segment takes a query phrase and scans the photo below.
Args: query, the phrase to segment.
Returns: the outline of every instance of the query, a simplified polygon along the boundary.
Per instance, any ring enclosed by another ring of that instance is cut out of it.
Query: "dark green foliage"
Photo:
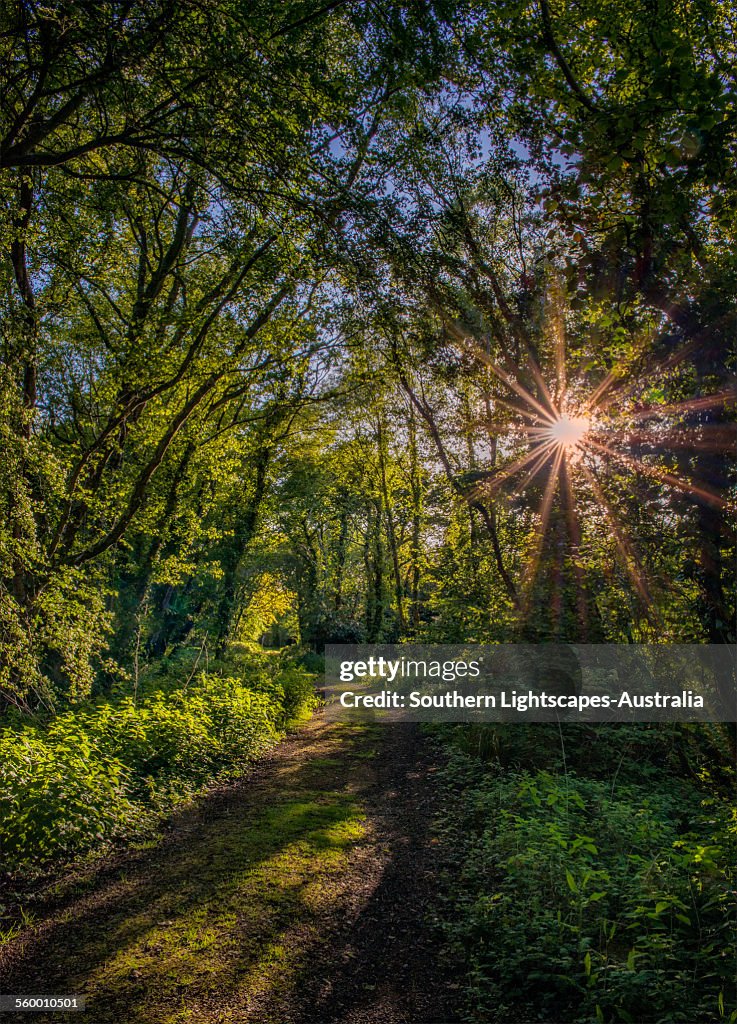
[[[445,776],[454,811],[444,834],[456,849],[458,869],[447,917],[447,935],[468,963],[467,1004],[469,1021],[621,1022],[694,1024],[736,1019],[734,960],[737,918],[733,895],[735,881],[734,846],[737,830],[734,810],[706,784],[657,768],[651,759],[633,760],[630,742],[668,763],[670,740],[655,728],[640,736],[620,727],[611,738],[600,729],[601,758],[597,760],[595,744],[575,770],[563,770],[561,741],[569,762],[584,752],[581,731],[565,735],[549,730],[550,747],[538,727],[518,727],[511,736],[497,736],[497,749],[526,767],[504,768],[497,759],[485,760],[454,749]],[[628,755],[617,766],[616,746]],[[469,741],[464,729],[458,729],[455,739]],[[538,754],[534,755],[533,732],[538,735]],[[557,768],[553,741],[558,740]]]

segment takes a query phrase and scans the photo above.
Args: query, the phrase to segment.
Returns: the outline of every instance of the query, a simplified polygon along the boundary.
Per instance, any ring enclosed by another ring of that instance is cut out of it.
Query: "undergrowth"
[[[705,769],[688,777],[674,750],[674,732],[654,727],[602,728],[488,727],[485,738],[459,726],[441,734],[451,753],[444,776],[450,810],[444,837],[455,852],[457,871],[445,915],[448,940],[467,965],[466,1016],[469,1021],[671,1024],[737,1020],[735,993],[735,812]]]
[[[121,693],[80,704],[47,718],[15,715],[6,719],[0,734],[0,840],[5,871],[31,871],[98,847],[107,842],[153,833],[164,814],[214,780],[237,777],[253,760],[282,735],[287,725],[309,712],[315,702],[312,677],[300,667],[279,657],[239,651],[202,671],[186,673],[184,664],[173,664],[143,680],[135,697]]]

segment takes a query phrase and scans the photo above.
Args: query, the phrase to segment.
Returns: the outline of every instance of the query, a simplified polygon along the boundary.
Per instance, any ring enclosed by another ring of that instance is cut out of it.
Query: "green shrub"
[[[69,729],[65,736],[46,737],[25,729],[19,736],[8,732],[0,737],[0,832],[4,865],[9,868],[31,862],[40,863],[54,857],[88,849],[104,838],[126,830],[133,823],[136,810],[128,795],[126,766],[116,758],[101,756],[82,729]]]
[[[489,1021],[652,1022],[701,1022],[737,1019],[734,1009],[734,952],[735,930],[733,853],[734,827],[722,803],[703,802],[697,789],[678,779],[656,788],[542,771],[499,772],[456,753],[446,775],[454,791],[465,790],[450,828],[461,865],[449,934],[470,965],[469,1012],[471,1020]]]
[[[137,705],[129,696],[114,702],[103,703],[83,712],[68,712],[54,720],[48,734],[64,735],[74,723],[85,730],[105,756],[121,759],[130,770],[133,780],[140,784],[168,777],[197,782],[251,760],[277,738],[279,725],[284,716],[281,707],[270,695],[245,688],[239,680],[202,676],[185,690],[147,694]]]
[[[314,709],[318,702],[313,683],[313,676],[297,665],[289,665],[279,673],[278,680],[283,692],[282,700],[285,718],[284,725],[288,724],[292,720],[298,720]]]
[[[42,723],[35,719],[17,719],[0,733],[0,835],[5,866],[11,870],[88,850],[103,841],[150,829],[156,813],[166,812],[176,802],[217,777],[236,777],[277,738],[288,724],[315,704],[311,677],[295,666],[252,658],[227,665],[243,673],[237,677],[203,673],[176,688],[169,677],[161,689],[146,688],[136,702],[130,695],[79,705]]]

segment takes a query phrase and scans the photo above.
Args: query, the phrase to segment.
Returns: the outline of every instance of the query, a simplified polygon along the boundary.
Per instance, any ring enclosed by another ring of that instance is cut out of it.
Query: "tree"
[[[233,547],[214,555],[228,581],[219,599],[217,636],[226,637],[233,610],[230,579],[255,523],[275,434],[263,424],[285,422],[303,400],[315,398],[314,377],[321,375],[315,329],[324,300],[323,281],[342,222],[368,201],[375,186],[370,149],[379,123],[417,83],[405,57],[420,42],[436,65],[442,44],[433,11],[378,22],[358,3],[321,6],[176,3],[90,5],[79,0],[54,7],[26,1],[5,12],[0,189],[8,251],[3,304],[4,428],[8,435],[4,501],[3,627],[13,654],[4,661],[5,691],[23,704],[53,683],[68,690],[91,682],[90,660],[103,651],[105,628],[95,595],[125,578],[130,600],[141,599],[162,549],[157,539],[188,493],[200,504],[221,486],[216,472],[202,466],[204,449],[217,458],[213,437],[240,436],[256,468],[252,512],[234,526]],[[76,587],[75,620],[91,639],[75,668],[62,655],[66,603]],[[28,659],[17,658],[18,646],[34,635]],[[142,560],[136,572],[126,565],[125,549]],[[89,592],[78,586],[84,577],[95,580]]]

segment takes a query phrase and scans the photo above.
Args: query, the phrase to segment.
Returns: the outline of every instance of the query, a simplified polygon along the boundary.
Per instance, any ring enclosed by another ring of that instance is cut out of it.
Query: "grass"
[[[178,866],[192,878],[173,895],[170,888],[143,916],[135,940],[129,939],[130,919],[122,920],[113,936],[118,949],[86,980],[108,996],[128,990],[133,977],[146,992],[132,1020],[179,1020],[178,1010],[171,1017],[155,1015],[161,1003],[174,1003],[188,990],[222,995],[229,989],[246,987],[253,997],[257,988],[272,987],[291,960],[290,950],[280,939],[294,918],[303,919],[315,903],[314,889],[321,894],[324,875],[340,870],[349,847],[363,836],[360,806],[338,795],[303,792],[264,810],[243,830],[216,829],[206,842],[185,854]]]

